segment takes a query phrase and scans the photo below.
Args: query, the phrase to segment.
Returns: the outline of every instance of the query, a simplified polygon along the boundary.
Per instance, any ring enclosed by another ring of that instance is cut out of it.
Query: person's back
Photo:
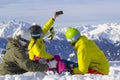
[[[101,50],[100,49],[96,44],[94,41],[88,40],[88,44],[87,43],[85,43],[90,46],[86,47],[87,50],[88,48],[88,52],[91,56],[91,63],[89,67],[94,70],[96,70],[101,73],[104,74],[108,74],[109,72],[109,62],[105,55],[103,51]],[[97,67],[94,67],[95,66]]]
[[[0,65],[0,74],[5,74],[8,73],[8,74],[12,74],[12,72],[16,73],[18,71],[19,73],[25,72],[25,70],[20,69],[19,67],[16,68],[17,65],[16,65],[17,63],[16,64],[13,62],[14,61],[15,54],[18,49],[16,48],[17,45],[13,45],[16,44],[17,42],[15,42],[12,39],[11,40],[8,40],[8,43],[6,47],[6,53],[4,54],[3,60],[2,60],[2,64]],[[13,69],[12,68],[16,68],[16,70]],[[19,55],[19,54],[16,54],[16,55]],[[14,51],[16,51],[14,52]],[[11,68],[10,67],[11,67]]]
[[[76,74],[84,74],[88,73],[95,74],[108,74],[109,72],[109,63],[102,50],[99,49],[99,48],[94,41],[90,40],[86,37],[85,36],[81,36],[79,31],[75,28],[71,28],[71,27],[67,29],[66,34],[66,38],[73,46],[75,50],[77,50],[78,66],[79,67],[75,67],[73,70],[73,73]]]
[[[35,39],[37,40],[31,39],[30,43],[29,44],[28,48],[29,52],[28,50],[29,58],[32,60],[38,60],[43,58],[46,59],[51,59],[54,57],[49,53],[47,53],[45,48],[44,41],[41,39]]]
[[[80,36],[80,39],[75,43],[75,47],[73,47],[77,50],[78,54],[77,52],[78,61],[78,65],[81,65],[78,67],[81,72],[85,74],[85,73],[89,72],[87,73],[91,73],[90,70],[95,70],[101,73],[102,74],[108,74],[109,70],[109,64],[107,59],[104,54],[102,50],[101,51],[97,45],[96,45],[94,41],[88,40],[87,37],[83,36]]]
[[[27,54],[25,53],[25,49],[22,47],[18,41],[11,38],[8,38],[8,43],[6,48],[6,52],[4,56],[1,64],[0,65],[0,75],[11,74],[19,74],[29,71],[45,71],[49,68],[47,64],[42,64],[38,63],[40,64],[37,63],[37,64],[29,59]]]

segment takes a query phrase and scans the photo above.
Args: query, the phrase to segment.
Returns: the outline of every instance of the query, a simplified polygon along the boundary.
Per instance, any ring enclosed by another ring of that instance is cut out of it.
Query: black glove
[[[50,30],[50,34],[48,36],[49,39],[52,40],[53,40],[55,34],[54,29],[54,27],[51,27]]]

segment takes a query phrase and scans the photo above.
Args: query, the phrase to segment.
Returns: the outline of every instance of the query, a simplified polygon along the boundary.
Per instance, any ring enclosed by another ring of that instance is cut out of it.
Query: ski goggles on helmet
[[[40,37],[42,35],[40,34],[31,34],[32,37]]]
[[[71,38],[72,39],[68,39],[66,40],[72,43],[76,42],[80,36],[80,33],[78,33],[78,34]]]
[[[36,32],[34,35],[34,33],[30,35],[34,38],[40,38],[41,37],[43,32],[41,30],[40,33],[36,34]]]

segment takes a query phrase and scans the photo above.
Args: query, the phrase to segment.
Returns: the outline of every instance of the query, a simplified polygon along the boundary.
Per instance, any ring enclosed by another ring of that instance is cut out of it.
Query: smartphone
[[[57,11],[56,14],[59,15],[63,14],[63,11]]]

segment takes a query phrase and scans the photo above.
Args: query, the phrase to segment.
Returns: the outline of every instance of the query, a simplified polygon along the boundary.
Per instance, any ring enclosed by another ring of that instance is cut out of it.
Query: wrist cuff
[[[55,21],[55,19],[53,17],[52,19]]]

